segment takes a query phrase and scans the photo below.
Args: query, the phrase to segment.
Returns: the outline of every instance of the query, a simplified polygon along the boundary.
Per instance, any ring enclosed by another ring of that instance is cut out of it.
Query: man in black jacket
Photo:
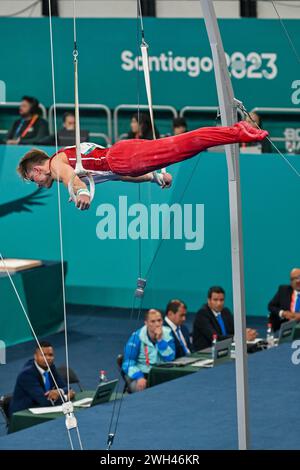
[[[10,407],[10,414],[26,409],[34,407],[46,407],[54,405],[58,405],[62,403],[59,396],[67,394],[67,388],[65,383],[58,373],[54,364],[54,350],[50,343],[44,341],[40,343],[43,355],[38,347],[36,348],[34,358],[27,361],[19,375],[18,375]],[[43,353],[46,359],[60,392],[56,388],[52,376],[50,375],[48,367],[44,359]],[[75,394],[73,390],[70,390],[68,399],[74,398]]]
[[[198,312],[195,319],[193,329],[193,346],[195,351],[210,347],[212,343],[213,335],[217,335],[217,340],[220,341],[234,336],[234,323],[233,316],[228,308],[224,307],[225,296],[225,292],[223,288],[219,286],[214,286],[209,289],[207,303]],[[255,339],[257,335],[256,330],[246,328],[246,336],[248,342]]]
[[[36,98],[28,96],[24,96],[21,101],[19,110],[20,118],[14,122],[7,134],[6,139],[6,145],[24,145],[39,144],[48,134],[48,124],[46,120],[40,117],[39,101]]]
[[[270,313],[269,319],[272,325],[274,331],[278,330],[283,322],[290,320],[300,321],[300,268],[294,268],[290,274],[290,285],[280,285],[277,292],[268,305],[268,309]]]
[[[164,321],[164,325],[167,326],[171,329],[173,337],[174,337],[176,358],[182,357],[192,352],[192,347],[190,339],[190,334],[187,327],[183,324],[186,320],[187,307],[186,307],[185,303],[178,299],[174,299],[169,302],[166,309],[166,315]]]

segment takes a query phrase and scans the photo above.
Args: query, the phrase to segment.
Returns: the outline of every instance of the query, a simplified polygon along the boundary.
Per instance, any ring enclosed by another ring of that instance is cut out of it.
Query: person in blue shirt
[[[123,371],[131,380],[130,387],[131,392],[142,391],[147,387],[147,380],[151,367],[156,364],[173,361],[175,357],[175,342],[170,328],[163,325],[163,320],[161,312],[155,309],[150,309],[145,316],[144,326],[132,334],[125,347],[124,356],[122,367]]]
[[[67,396],[67,388],[64,381],[57,371],[54,362],[54,348],[49,342],[43,341],[40,344],[49,367],[48,367],[39,348],[37,347],[34,354],[34,358],[27,361],[18,376],[10,405],[10,414],[26,409],[34,407],[46,407],[61,404],[60,394]],[[50,369],[60,390],[60,393],[55,386],[53,379],[48,371]],[[75,397],[75,392],[70,390],[68,398],[71,399]]]

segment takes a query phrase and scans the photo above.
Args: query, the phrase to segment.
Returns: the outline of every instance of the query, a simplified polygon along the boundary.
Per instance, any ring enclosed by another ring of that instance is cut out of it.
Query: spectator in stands
[[[187,308],[184,302],[178,299],[174,299],[169,302],[166,309],[166,315],[164,321],[164,325],[170,327],[171,329],[175,344],[175,354],[177,358],[190,354],[192,350],[192,347],[190,339],[190,334],[187,327],[184,324],[186,320]]]
[[[66,112],[63,116],[63,125],[62,129],[58,133],[58,141],[59,145],[64,147],[69,146],[75,145],[75,114],[72,112]],[[89,142],[89,131],[85,130],[81,128],[80,131],[80,142]]]
[[[234,336],[234,321],[233,316],[229,309],[224,306],[225,296],[225,292],[223,288],[219,286],[214,286],[209,289],[207,303],[198,312],[195,319],[193,329],[193,344],[194,350],[200,350],[211,346],[213,337],[213,335],[217,335],[217,340],[220,341]],[[256,338],[257,334],[256,330],[248,328],[246,330],[246,335],[247,341],[252,341]]]
[[[163,326],[163,320],[161,312],[155,309],[150,309],[145,316],[145,323],[143,327],[133,333],[126,345],[124,353],[124,358],[122,366],[123,372],[131,379],[130,388],[131,392],[143,391],[147,386],[147,380],[150,370],[153,365],[174,360],[175,356],[175,346],[173,337],[170,328]]]
[[[275,295],[269,303],[268,307],[270,314],[269,318],[272,325],[274,331],[278,330],[283,322],[290,320],[300,321],[300,268],[294,268],[290,274],[290,285],[280,285]]]
[[[37,144],[48,135],[48,122],[40,116],[39,102],[36,98],[28,96],[24,96],[21,101],[19,110],[20,118],[14,122],[7,134],[5,143],[8,145],[22,145]]]
[[[12,414],[18,411],[34,407],[46,407],[61,404],[60,395],[49,372],[49,369],[39,348],[37,347],[34,354],[34,358],[27,361],[19,375],[18,375],[10,407],[10,413]],[[40,345],[48,364],[62,395],[67,394],[67,388],[65,383],[58,373],[54,364],[54,350],[52,345],[48,342],[42,341]],[[69,398],[71,399],[75,397],[75,392],[70,389]]]
[[[130,125],[131,129],[128,134],[128,139],[142,139],[153,140],[153,135],[150,117],[149,114],[143,113],[139,113],[141,114],[135,113],[132,117]],[[156,127],[155,128],[156,139],[157,138],[161,137]]]
[[[65,112],[63,116],[63,129],[67,130],[68,131],[75,131],[75,114],[72,112]]]
[[[173,135],[178,135],[187,132],[187,125],[186,120],[182,117],[178,117],[173,119]]]
[[[250,112],[249,115],[246,116],[245,121],[247,122],[254,127],[258,127],[257,126],[261,127],[262,124],[261,119],[257,112]]]
[[[75,134],[75,114],[72,112],[66,112],[63,116],[63,123],[62,128],[58,131],[57,136],[57,141],[59,146],[65,147],[70,146],[74,146],[76,141]],[[55,136],[54,134],[45,138],[39,142],[42,145],[55,145]],[[89,132],[86,130],[80,129],[80,142],[89,142]]]
[[[268,139],[266,137],[265,139],[258,144],[259,143],[253,143],[241,144],[242,149],[243,148],[260,145],[261,147],[261,152],[264,153],[271,153],[272,151],[272,147]],[[256,112],[251,112],[250,111],[249,116],[246,117],[245,121],[255,128],[259,128],[263,129],[263,126],[261,118]]]

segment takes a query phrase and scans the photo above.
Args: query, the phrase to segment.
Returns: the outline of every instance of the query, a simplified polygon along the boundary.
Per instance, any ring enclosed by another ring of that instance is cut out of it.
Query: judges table
[[[237,428],[236,373],[233,360],[206,372],[190,374],[180,379],[153,387],[142,393],[137,393],[124,397],[117,435],[112,450],[121,452],[125,449],[136,450],[196,450],[232,450],[238,448]],[[299,367],[293,359],[296,351],[289,343],[248,356],[249,386],[250,448],[264,450],[284,450],[300,449],[300,423],[298,419],[300,380]],[[64,418],[60,418],[0,438],[0,450],[70,450],[70,443],[65,429]],[[112,415],[114,404],[109,402],[101,407],[95,406],[77,415],[85,450],[107,450],[107,432]],[[134,424],[129,431],[129,422]],[[300,351],[298,347],[297,359]]]
[[[33,426],[62,417],[64,413],[58,412],[39,414],[34,414],[28,409],[14,413],[11,417],[8,432],[10,434],[32,426]],[[85,398],[93,398],[95,394],[95,390],[86,390],[75,394],[77,395],[75,397],[72,401],[76,401],[81,400]],[[113,401],[120,398],[120,393],[116,392],[112,392],[111,396],[109,401]],[[91,408],[82,406],[80,407],[73,407],[76,413],[79,411]],[[101,406],[99,404],[95,406]]]
[[[165,382],[194,373],[207,368],[203,367],[198,367],[191,365],[178,365],[170,363],[171,364],[164,364],[153,366],[150,371],[148,379],[148,386],[151,387],[159,384]],[[210,359],[211,353],[196,352],[190,355],[198,360],[205,359]],[[227,362],[233,359],[226,359],[222,362]]]
[[[32,426],[64,416],[62,412],[58,412],[41,414],[33,414],[30,410],[26,409],[13,414],[10,420],[9,428],[8,432],[13,433]],[[89,398],[94,396],[95,391],[87,390],[76,394],[75,401],[80,400],[84,398]],[[75,407],[76,412],[86,408],[80,407]]]

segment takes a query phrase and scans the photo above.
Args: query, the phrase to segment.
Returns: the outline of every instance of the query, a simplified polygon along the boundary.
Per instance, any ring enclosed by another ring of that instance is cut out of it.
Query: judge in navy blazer
[[[210,347],[212,344],[213,336],[216,335],[218,341],[234,337],[234,319],[229,309],[224,306],[225,298],[225,290],[220,286],[214,286],[209,289],[207,297],[207,303],[198,312],[194,320],[193,333],[193,346],[196,351]],[[246,328],[246,337],[247,341],[252,341],[256,338],[257,334],[256,330],[250,328]]]
[[[293,320],[300,321],[300,268],[294,268],[290,273],[290,285],[280,285],[276,293],[269,303],[268,308],[270,313],[269,320],[272,324],[273,330],[275,331],[279,329],[282,323],[286,321]]]
[[[39,348],[37,348],[34,355],[34,358],[27,361],[17,378],[15,387],[10,405],[10,414],[26,409],[34,407],[46,407],[61,404],[60,394],[56,388],[42,354]],[[54,364],[54,350],[50,343],[43,341],[40,344],[54,378],[62,394],[67,394],[67,389],[66,384],[58,372]],[[74,391],[70,390],[69,398],[72,399],[75,395]]]
[[[184,302],[178,299],[174,299],[169,302],[166,308],[166,315],[164,321],[164,325],[170,327],[175,343],[175,357],[177,358],[188,355],[192,352],[192,345],[190,339],[190,334],[188,328],[184,324],[186,320],[187,308]]]

